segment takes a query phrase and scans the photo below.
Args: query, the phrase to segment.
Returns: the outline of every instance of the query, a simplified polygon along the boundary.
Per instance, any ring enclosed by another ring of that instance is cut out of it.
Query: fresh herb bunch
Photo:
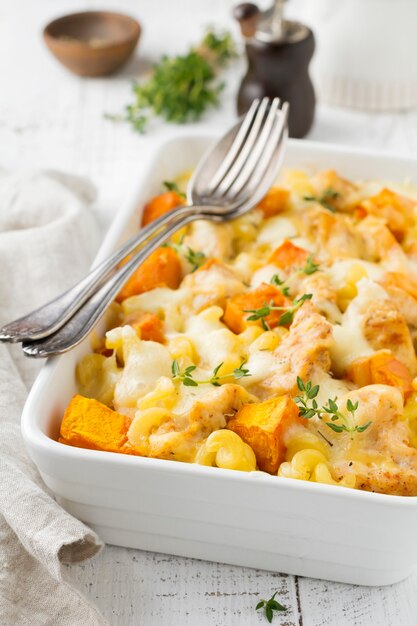
[[[193,386],[195,387],[201,384],[211,384],[214,386],[220,386],[220,381],[230,377],[230,374],[219,376],[218,372],[222,366],[223,362],[216,366],[213,370],[212,376],[208,379],[196,381],[193,377],[193,372],[195,371],[197,366],[193,365],[187,367],[181,372],[178,361],[176,359],[172,362],[171,369],[173,378],[181,381],[184,386]],[[237,380],[251,375],[248,369],[244,368],[246,360],[242,360],[242,361],[238,368],[235,368],[231,375]]]
[[[207,109],[217,105],[219,96],[224,85],[216,80],[218,70],[231,58],[235,55],[235,45],[229,32],[219,33],[209,29],[198,47],[190,49],[186,54],[171,57],[163,56],[160,62],[154,66],[152,75],[144,82],[134,84],[133,89],[135,97],[135,102],[127,106],[125,116],[105,116],[113,120],[124,120],[130,123],[135,131],[143,133],[150,117],[159,116],[169,122],[182,123],[198,120]]]
[[[248,310],[244,310],[245,313],[252,313],[247,319],[249,321],[255,321],[260,320],[264,330],[268,331],[270,328],[265,318],[269,316],[272,311],[283,311],[283,312],[278,321],[278,326],[284,326],[292,323],[294,315],[298,309],[302,306],[305,301],[312,299],[312,294],[303,294],[302,296],[294,300],[292,306],[275,306],[273,301],[268,302],[264,302],[263,306],[257,309]]]
[[[331,201],[336,199],[340,197],[340,193],[331,188],[327,188],[329,189],[325,189],[321,196],[307,195],[303,196],[303,200],[311,202],[316,202],[320,204],[325,208],[330,211],[334,213],[336,208],[332,205]]]
[[[265,616],[269,623],[273,623],[272,622],[274,615],[273,611],[284,612],[288,609],[274,599],[278,592],[275,592],[269,600],[262,599],[256,606],[255,610],[259,610],[263,608],[264,610]]]
[[[321,420],[331,429],[336,433],[347,432],[352,436],[356,432],[360,433],[365,431],[371,424],[371,420],[361,426],[355,424],[355,413],[359,406],[359,402],[354,403],[348,398],[346,405],[347,415],[341,412],[337,403],[337,398],[327,400],[327,404],[319,408],[316,398],[320,389],[319,385],[312,385],[311,381],[304,382],[300,377],[297,377],[297,386],[302,395],[298,395],[294,399],[299,408],[299,415],[306,419],[310,419],[315,416]],[[329,419],[327,420],[323,419],[326,415]]]

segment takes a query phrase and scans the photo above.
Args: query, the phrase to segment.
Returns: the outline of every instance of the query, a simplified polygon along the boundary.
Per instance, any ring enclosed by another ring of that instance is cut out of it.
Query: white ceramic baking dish
[[[69,447],[55,441],[64,409],[76,389],[74,374],[76,362],[90,347],[86,342],[62,357],[50,359],[43,368],[29,395],[22,418],[22,431],[30,455],[38,467],[44,480],[67,510],[94,528],[106,543],[357,584],[382,585],[396,582],[410,574],[417,562],[417,543],[414,536],[417,523],[417,498],[396,497],[270,476],[263,473],[248,473]],[[212,140],[208,137],[183,137],[173,139],[159,147],[132,200],[116,218],[102,246],[96,262],[108,255],[120,241],[136,230],[139,222],[138,207],[160,189],[160,183],[193,166]],[[314,169],[331,167],[352,178],[417,179],[417,161],[383,156],[319,144],[291,141],[288,147],[285,166]]]

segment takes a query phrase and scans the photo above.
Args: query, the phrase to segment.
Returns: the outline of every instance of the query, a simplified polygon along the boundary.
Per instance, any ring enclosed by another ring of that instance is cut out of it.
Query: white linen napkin
[[[43,362],[24,357],[18,345],[0,344],[0,623],[15,626],[102,626],[107,623],[94,606],[66,582],[63,564],[80,562],[96,554],[103,546],[94,532],[63,510],[55,501],[26,454],[20,432],[20,416],[28,390]],[[86,180],[56,172],[43,172],[21,175],[11,175],[0,171],[0,326],[44,303],[78,280],[87,270],[98,243],[98,229],[89,206],[96,196],[93,186]]]

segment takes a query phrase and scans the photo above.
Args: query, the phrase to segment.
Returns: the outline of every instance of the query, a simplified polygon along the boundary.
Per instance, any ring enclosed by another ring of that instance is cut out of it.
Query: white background
[[[139,176],[155,143],[184,129],[155,124],[146,137],[135,134],[129,127],[104,120],[103,113],[119,113],[131,99],[131,81],[164,53],[179,52],[200,39],[203,25],[218,24],[235,29],[230,17],[231,0],[156,0],[84,2],[69,0],[0,0],[0,168],[11,169],[57,168],[91,178],[98,188],[97,214],[103,230],[116,213]],[[254,607],[261,597],[268,597],[278,589],[277,597],[289,610],[274,619],[274,623],[289,626],[411,626],[417,624],[417,574],[397,586],[382,588],[363,588],[306,579],[107,546],[98,557],[80,566],[68,568],[68,577],[101,609],[111,624],[118,626],[247,625],[266,623],[263,617],[255,613]],[[68,73],[50,56],[41,39],[41,29],[52,17],[85,8],[117,8],[138,17],[145,28],[136,55],[121,73],[110,79],[80,79]],[[417,153],[417,112],[378,115],[319,106],[310,139],[380,149],[405,155]],[[244,67],[238,62],[228,74],[221,110],[208,114],[202,122],[185,130],[192,133],[197,126],[217,133],[234,119],[234,95]],[[302,0],[294,0],[289,9],[294,13],[302,8]]]

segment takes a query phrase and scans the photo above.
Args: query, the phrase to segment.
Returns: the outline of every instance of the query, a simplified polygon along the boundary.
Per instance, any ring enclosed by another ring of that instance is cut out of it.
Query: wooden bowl
[[[133,52],[137,44],[141,31],[141,26],[136,20],[126,15],[105,11],[87,11],[67,15],[50,22],[45,28],[43,32],[44,41],[52,53],[64,66],[77,75],[94,77],[108,75],[116,71],[126,62]]]

